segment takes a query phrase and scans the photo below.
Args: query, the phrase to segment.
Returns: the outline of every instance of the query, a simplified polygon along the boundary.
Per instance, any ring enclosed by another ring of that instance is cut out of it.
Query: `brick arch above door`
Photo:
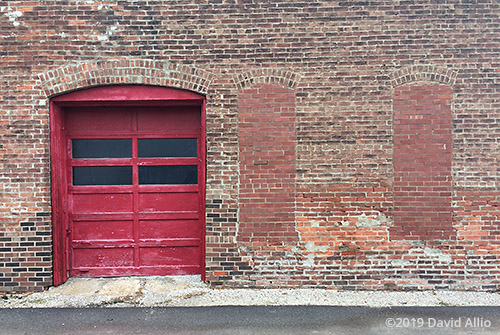
[[[56,68],[38,75],[41,88],[47,97],[51,97],[74,90],[96,86],[130,84],[149,85],[178,88],[188,90],[206,95],[213,78],[213,74],[202,69],[187,65],[166,61],[139,59],[115,59],[113,60],[101,60],[79,63]]]

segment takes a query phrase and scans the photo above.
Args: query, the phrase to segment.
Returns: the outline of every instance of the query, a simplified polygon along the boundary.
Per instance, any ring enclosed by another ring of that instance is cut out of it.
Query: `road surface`
[[[13,335],[42,334],[118,334],[122,335],[135,334],[181,334],[226,334],[230,335],[247,334],[376,334],[440,334],[500,334],[500,307],[405,307],[383,308],[311,306],[248,306],[244,307],[224,306],[218,307],[123,308],[51,309],[0,309],[0,334]]]

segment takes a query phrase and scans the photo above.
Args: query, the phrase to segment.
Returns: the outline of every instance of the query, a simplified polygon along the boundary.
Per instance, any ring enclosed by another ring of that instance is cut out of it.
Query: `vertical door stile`
[[[68,270],[72,268],[73,264],[72,255],[73,255],[72,236],[71,231],[73,227],[73,219],[72,214],[73,200],[72,202],[73,197],[71,196],[66,196],[64,202],[65,200],[65,221],[64,219],[66,239],[65,241],[66,245],[66,262]],[[70,188],[72,184],[72,173],[71,164],[67,164],[71,161],[71,156],[72,148],[71,139],[67,131],[63,129],[63,140],[65,144],[64,159],[64,170],[65,188],[64,188],[67,195],[71,194]]]
[[[205,273],[205,238],[206,230],[205,223],[206,209],[205,205],[206,179],[206,101],[204,100],[201,106],[200,125],[198,136],[198,164],[199,176],[198,181],[199,221],[198,223],[200,227],[199,235],[200,261],[199,259],[201,278],[204,282],[206,280]]]
[[[71,236],[70,231],[72,222],[70,222],[70,206],[72,206],[71,199],[68,195],[69,194],[68,185],[72,182],[69,180],[68,169],[69,149],[67,145],[66,146],[69,137],[65,125],[65,119],[63,111],[61,107],[58,107],[58,116],[60,124],[60,136],[59,140],[64,147],[58,148],[61,170],[61,184],[55,187],[60,187],[62,194],[61,204],[62,208],[62,218],[64,239],[63,243],[64,247],[63,259],[64,275],[66,279],[69,278],[69,270],[71,267]],[[55,281],[54,285],[59,285]],[[53,188],[56,185],[52,185]]]
[[[139,217],[138,219],[139,211],[139,203],[138,162],[138,138],[137,134],[138,126],[138,111],[132,112],[132,131],[135,135],[132,138],[132,156],[133,178],[133,184],[132,188],[133,196],[133,228],[134,250],[134,267],[140,267],[140,249],[139,244],[140,234]]]
[[[64,128],[64,120],[63,122],[61,107],[50,100],[50,148],[51,170],[51,181],[52,213],[53,261],[53,285],[59,285],[67,280],[68,263],[67,262],[67,243],[66,222],[67,218],[66,211],[65,173],[66,171],[64,154],[66,147]]]

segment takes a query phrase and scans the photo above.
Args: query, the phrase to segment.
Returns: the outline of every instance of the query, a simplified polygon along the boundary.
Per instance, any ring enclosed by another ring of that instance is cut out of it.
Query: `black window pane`
[[[132,155],[132,143],[131,139],[76,139],[72,141],[72,158],[130,158]]]
[[[142,158],[153,157],[197,157],[197,138],[183,138],[181,139],[138,139],[138,156]]]
[[[197,169],[197,165],[180,165],[178,166],[139,166],[139,184],[198,184]]]
[[[73,185],[79,186],[88,185],[132,185],[132,166],[87,166],[83,167],[77,166],[79,167],[73,167]]]

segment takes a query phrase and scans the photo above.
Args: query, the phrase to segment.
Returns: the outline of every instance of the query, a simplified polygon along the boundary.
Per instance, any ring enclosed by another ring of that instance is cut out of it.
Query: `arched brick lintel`
[[[458,73],[457,71],[449,68],[440,67],[433,65],[415,65],[407,67],[394,71],[390,76],[390,81],[393,87],[397,87],[403,85],[414,82],[422,82],[422,81],[446,84],[451,86],[455,83]]]
[[[296,89],[301,78],[300,75],[291,71],[274,68],[262,68],[258,69],[255,69],[235,75],[233,79],[236,86],[240,91],[255,85],[274,85],[290,89]]]
[[[50,97],[71,91],[95,86],[129,84],[151,85],[186,89],[197,93],[206,94],[213,79],[213,74],[207,71],[192,66],[163,61],[139,59],[121,59],[119,60],[105,60],[80,63],[57,68],[38,75],[41,87],[46,96]]]

